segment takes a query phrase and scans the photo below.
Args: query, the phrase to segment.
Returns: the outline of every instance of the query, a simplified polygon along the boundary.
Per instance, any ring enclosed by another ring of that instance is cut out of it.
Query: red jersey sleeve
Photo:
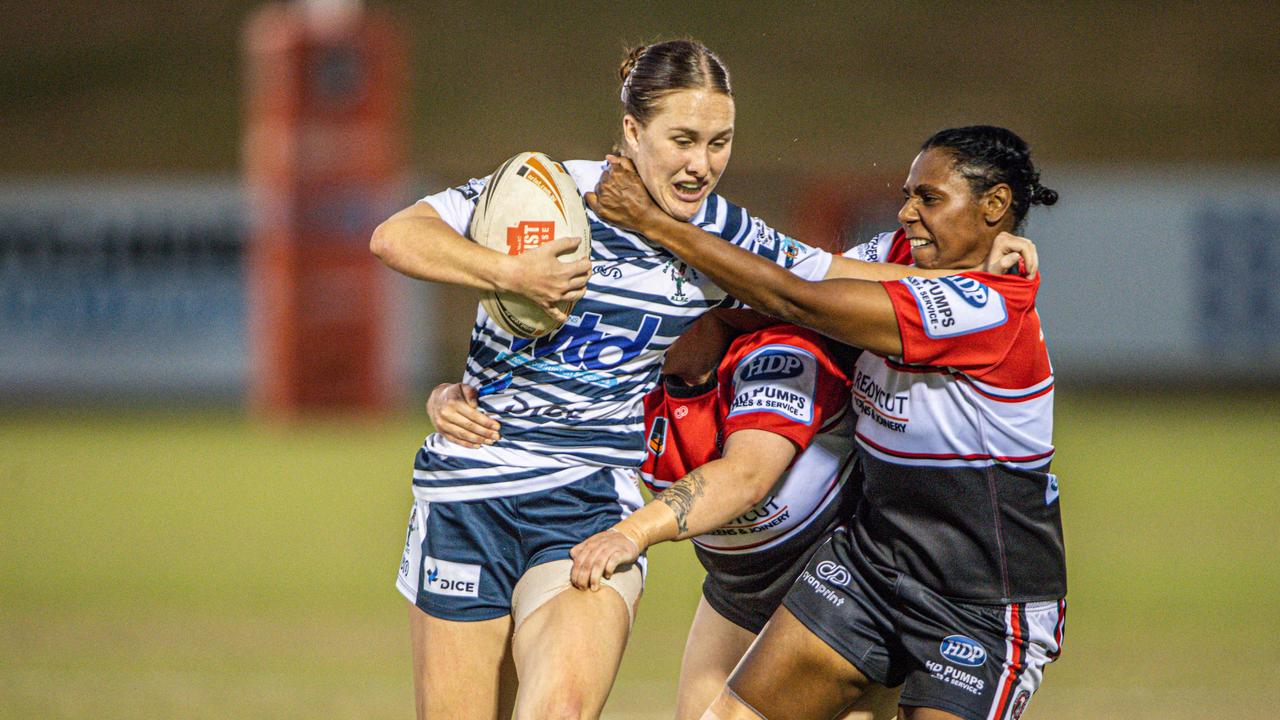
[[[903,345],[902,359],[907,363],[952,367],[962,370],[977,370],[995,365],[1005,358],[1017,339],[1027,315],[1033,312],[1040,277],[1030,280],[1017,276],[972,272],[940,278],[909,277],[898,281],[882,282],[893,303]]]
[[[761,429],[786,437],[796,444],[800,451],[806,449],[828,420],[841,414],[848,401],[848,378],[834,361],[821,337],[809,330],[786,325],[771,327],[736,339],[719,368],[719,379],[725,411],[724,438],[742,429]]]
[[[714,387],[699,389],[668,388],[664,382],[660,382],[644,399],[645,419],[646,454],[640,470],[642,478],[651,491],[658,492],[686,475],[692,470],[719,457],[718,438],[719,397]]]

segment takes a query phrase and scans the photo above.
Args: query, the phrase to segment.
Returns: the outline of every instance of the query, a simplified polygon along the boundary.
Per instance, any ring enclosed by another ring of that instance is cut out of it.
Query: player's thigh
[[[539,606],[516,629],[513,640],[514,658],[520,683],[516,704],[516,720],[561,720],[598,717],[614,680],[630,630],[631,616],[627,603],[619,592],[608,586],[602,586],[597,592],[567,588]]]
[[[515,695],[515,674],[510,641],[510,616],[475,622],[459,622],[432,617],[414,605],[409,605],[409,620],[414,672],[415,702],[418,718],[480,720],[510,717]]]
[[[727,687],[739,702],[770,720],[785,720],[791,718],[832,718],[855,701],[871,682],[841,655],[815,635],[783,605],[777,611],[731,675]]]
[[[840,720],[892,720],[896,717],[902,720],[899,710],[900,687],[887,687],[873,683],[862,690],[858,698],[839,716]]]
[[[682,661],[677,702],[676,720],[697,720],[720,692],[732,671],[756,637],[755,633],[743,628],[720,615],[703,596],[700,600],[690,628]]]

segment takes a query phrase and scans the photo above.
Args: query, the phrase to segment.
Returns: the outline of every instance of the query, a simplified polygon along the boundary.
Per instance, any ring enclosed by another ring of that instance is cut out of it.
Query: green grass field
[[[406,718],[412,713],[404,602],[392,586],[409,505],[408,466],[427,424],[415,416],[382,423],[324,421],[291,428],[262,426],[227,411],[144,412],[8,410],[0,422],[0,718]],[[1059,398],[1057,438],[1071,577],[1066,650],[1031,707],[1029,718],[1275,718],[1280,706],[1280,561],[1280,403],[1237,396],[1155,394],[1147,398],[1096,393]],[[663,546],[653,553],[651,580],[606,718],[669,718],[683,636],[698,595],[700,574],[686,546]]]

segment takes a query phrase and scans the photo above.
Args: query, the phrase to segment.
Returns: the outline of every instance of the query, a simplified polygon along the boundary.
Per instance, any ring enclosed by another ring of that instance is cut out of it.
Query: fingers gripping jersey
[[[703,275],[642,236],[604,223],[588,209],[592,235],[592,272],[584,298],[578,301],[568,322],[554,334],[531,341],[513,337],[478,309],[463,381],[480,389],[480,408],[502,422],[502,437],[496,444],[478,449],[463,448],[432,434],[415,461],[415,494],[422,500],[461,500],[505,496],[566,485],[605,466],[637,467],[644,457],[642,399],[655,383],[666,349],[702,313],[726,300],[726,294]],[[706,231],[771,260],[810,280],[823,277],[830,263],[830,255],[784,236],[713,193],[690,222]],[[424,198],[453,229],[464,236],[485,178]],[[582,193],[594,190],[605,165],[596,161],[571,161],[564,164]]]
[[[854,535],[871,559],[907,573],[947,597],[1004,603],[1056,599],[1065,595],[1065,567],[1056,478],[1048,472],[1053,453],[1052,430],[1053,374],[1034,302],[1040,279],[966,273],[939,279],[909,278],[884,284],[893,303],[903,343],[903,358],[887,358],[865,352],[856,365],[852,392],[858,419],[856,437],[865,457],[864,501]]]
[[[789,469],[760,503],[722,527],[692,540],[702,550],[718,553],[752,553],[774,548],[800,535],[833,504],[847,476],[847,461],[852,451],[852,424],[848,409],[848,379],[828,353],[824,342],[815,332],[782,324],[737,338],[718,367],[716,381],[699,388],[685,388],[664,383],[650,393],[645,402],[648,450],[641,474],[650,489],[658,493],[696,468],[719,457],[724,440],[739,430],[759,428],[790,439],[800,451]]]

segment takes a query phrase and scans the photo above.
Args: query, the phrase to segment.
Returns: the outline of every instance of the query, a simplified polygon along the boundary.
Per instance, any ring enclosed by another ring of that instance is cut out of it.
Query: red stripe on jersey
[[[964,382],[971,387],[979,394],[986,398],[1001,402],[1021,402],[1037,398],[1050,392],[1054,389],[1055,383],[1051,382],[1047,385],[1028,392],[1022,395],[997,395],[985,390],[974,380],[965,374],[950,368],[926,365],[910,365],[885,358],[885,365],[898,372],[917,374],[933,374],[946,375]]]
[[[854,433],[859,441],[879,451],[892,456],[911,459],[962,460],[968,461],[987,460],[992,460],[1000,462],[1029,462],[1050,457],[1056,452],[1052,449],[1044,453],[1024,456],[1007,456],[984,454],[966,454],[928,453],[911,453],[893,450],[880,445],[872,441],[861,433]]]
[[[1026,641],[1022,626],[1023,605],[1013,603],[1009,608],[1009,629],[1012,633],[1010,655],[1007,660],[1008,674],[1001,689],[996,710],[992,717],[997,718],[1002,718],[1007,709],[1013,689],[1017,684],[1023,670],[1025,661],[1025,653],[1024,646]]]
[[[1050,661],[1056,660],[1061,652],[1065,623],[1066,601],[1063,599],[1058,601],[1058,619],[1055,627],[1054,636],[1055,644],[1056,648],[1053,652],[1048,654]]]

